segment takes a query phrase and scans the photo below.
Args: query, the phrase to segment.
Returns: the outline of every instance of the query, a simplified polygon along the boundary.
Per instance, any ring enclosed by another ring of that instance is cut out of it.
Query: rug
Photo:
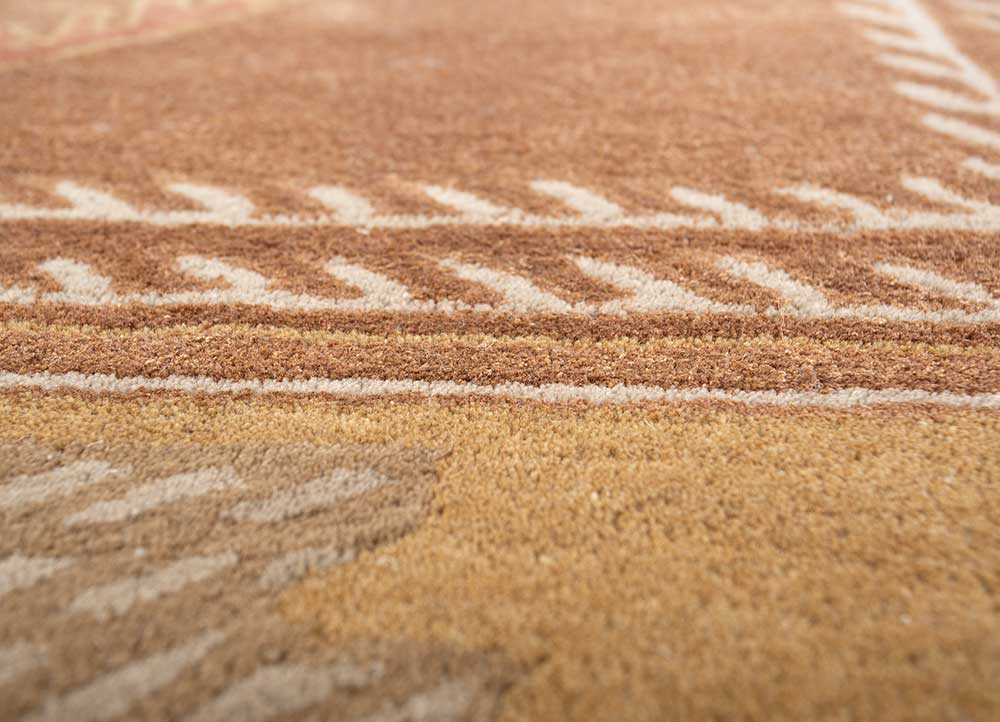
[[[1000,719],[1000,4],[991,0],[427,0],[0,0],[0,721],[415,722],[588,720],[974,722]]]

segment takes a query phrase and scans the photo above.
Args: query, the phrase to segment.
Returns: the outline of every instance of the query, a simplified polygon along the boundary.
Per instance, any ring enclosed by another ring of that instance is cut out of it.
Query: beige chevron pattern
[[[0,446],[0,464],[17,472],[0,480],[4,537],[0,542],[0,670],[0,719],[30,722],[94,722],[128,717],[141,706],[144,719],[251,722],[288,719],[306,710],[322,711],[323,719],[409,719],[414,709],[435,720],[462,719],[487,701],[502,675],[483,659],[472,659],[459,678],[431,671],[449,656],[401,643],[397,651],[371,652],[330,649],[304,631],[289,628],[274,614],[275,593],[305,577],[407,533],[426,511],[433,473],[430,454],[375,447],[232,447],[219,449],[139,447],[53,451],[26,445]],[[196,686],[185,708],[163,701],[176,684]],[[91,644],[104,651],[98,661],[80,666],[79,651]],[[399,704],[377,689],[400,689]],[[372,691],[360,706],[351,689]],[[250,649],[261,635],[270,640],[258,650]]]
[[[113,280],[87,264],[65,258],[52,258],[37,267],[61,288],[57,291],[41,293],[25,285],[0,286],[0,301],[29,306],[39,303],[106,308],[133,304],[154,307],[242,304],[284,311],[350,311],[420,313],[556,313],[578,315],[618,315],[679,312],[772,316],[785,315],[813,319],[856,319],[967,324],[1000,322],[1000,300],[980,284],[944,276],[932,270],[899,263],[876,263],[872,269],[900,284],[933,295],[973,304],[978,310],[947,309],[929,310],[886,304],[833,306],[819,289],[761,261],[747,261],[720,255],[713,264],[727,275],[773,292],[781,301],[780,305],[759,309],[744,303],[726,303],[702,297],[671,281],[658,278],[642,268],[581,256],[569,257],[583,275],[616,288],[624,296],[601,304],[580,302],[571,303],[541,288],[531,278],[449,258],[439,261],[443,272],[482,286],[502,297],[495,305],[445,298],[416,300],[404,284],[339,257],[332,258],[324,268],[331,276],[361,292],[360,298],[334,298],[292,293],[275,288],[272,281],[256,272],[218,259],[184,255],[176,260],[177,270],[197,280],[223,282],[227,288],[202,291],[116,293]]]

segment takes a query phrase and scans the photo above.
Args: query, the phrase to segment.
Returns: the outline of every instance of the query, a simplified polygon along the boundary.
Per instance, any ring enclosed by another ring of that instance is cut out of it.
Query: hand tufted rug
[[[426,0],[0,0],[0,721],[413,722],[592,720],[974,722],[1000,719],[1000,4],[991,0]]]

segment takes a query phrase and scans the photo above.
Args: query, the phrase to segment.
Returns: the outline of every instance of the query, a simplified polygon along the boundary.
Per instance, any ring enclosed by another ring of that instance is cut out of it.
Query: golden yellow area
[[[288,617],[323,630],[332,642],[377,638],[441,641],[471,649],[501,649],[524,670],[506,697],[502,720],[942,720],[991,720],[1000,712],[1000,415],[900,408],[891,412],[747,412],[718,407],[601,408],[472,402],[374,400],[361,406],[317,399],[272,401],[151,397],[147,399],[0,396],[0,437],[45,442],[118,436],[153,442],[179,439],[211,444],[243,439],[396,443],[441,449],[433,512],[417,532],[289,591],[282,603]]]

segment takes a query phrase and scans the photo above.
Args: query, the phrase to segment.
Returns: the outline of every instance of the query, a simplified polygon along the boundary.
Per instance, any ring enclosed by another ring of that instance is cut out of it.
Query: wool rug
[[[1000,720],[1000,5],[994,0],[301,0],[0,0],[0,721],[413,722],[589,720],[967,722]]]

